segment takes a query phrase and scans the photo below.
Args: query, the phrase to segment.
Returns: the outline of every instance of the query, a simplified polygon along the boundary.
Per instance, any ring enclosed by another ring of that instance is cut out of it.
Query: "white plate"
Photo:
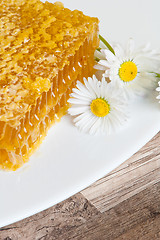
[[[127,159],[137,151],[155,135],[160,129],[160,106],[147,97],[146,99],[138,99],[131,105],[131,118],[126,127],[118,133],[108,137],[92,136],[82,134],[72,125],[70,117],[64,117],[61,122],[52,127],[43,143],[37,152],[31,157],[30,162],[16,172],[0,172],[0,227],[4,226],[29,216],[47,208],[67,198],[83,189],[106,174]],[[160,18],[159,10],[160,6],[159,0],[136,0],[132,1],[124,0],[116,0],[112,1],[108,0],[83,0],[79,1],[71,0],[63,0],[65,6],[72,9],[79,9],[92,16],[97,16],[101,21],[100,26],[101,32],[104,36],[116,41],[123,43],[131,36],[136,40],[138,44],[146,43],[148,40],[152,42],[152,47],[158,47],[160,40],[159,26]]]

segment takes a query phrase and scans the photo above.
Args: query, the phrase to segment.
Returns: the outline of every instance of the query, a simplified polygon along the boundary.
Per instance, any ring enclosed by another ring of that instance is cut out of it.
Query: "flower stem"
[[[160,74],[158,73],[156,73],[156,77],[160,78]]]
[[[108,42],[100,35],[99,34],[99,38],[110,51],[115,55],[115,54],[114,50]]]

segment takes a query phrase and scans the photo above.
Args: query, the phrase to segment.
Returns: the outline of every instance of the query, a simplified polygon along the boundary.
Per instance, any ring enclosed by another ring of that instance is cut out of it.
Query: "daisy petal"
[[[107,68],[110,68],[110,63],[106,60],[101,60],[97,63],[100,65]]]
[[[91,134],[101,133],[110,134],[112,131],[125,122],[127,115],[125,112],[126,110],[126,100],[123,96],[122,88],[119,88],[116,84],[111,82],[107,83],[104,77],[100,82],[95,76],[91,77],[93,78],[84,79],[84,85],[78,84],[79,89],[75,90],[71,93],[71,97],[68,102],[72,104],[68,111],[70,115],[74,116],[74,120],[73,120],[75,124],[80,130],[84,132],[88,132]],[[92,96],[92,99],[88,98],[88,94]],[[87,93],[87,97],[85,97],[85,93]]]
[[[101,50],[105,55],[105,56],[109,63],[113,63],[115,61],[116,57],[115,56],[110,50],[106,49],[105,50]]]
[[[122,58],[124,57],[124,51],[121,45],[120,44],[116,44],[115,49],[114,47],[115,54],[119,59],[119,57]]]
[[[100,70],[106,70],[106,67],[102,65],[98,65],[98,64],[94,66],[95,69]]]
[[[88,100],[84,100],[79,98],[70,98],[68,101],[69,103],[74,104],[80,105],[84,105],[88,104]],[[72,97],[73,97],[73,96],[72,95]]]
[[[87,111],[88,111],[89,107],[88,109],[88,106],[75,106],[77,107],[73,106],[72,107],[68,109],[68,113],[71,115],[74,115],[72,116],[78,115]]]
[[[159,94],[156,98],[156,99],[160,99],[160,95]]]
[[[82,83],[78,81],[77,84],[78,85],[76,85],[80,92],[81,92],[87,96],[90,97],[92,97],[92,93],[91,95],[90,91],[88,91],[88,90]]]
[[[134,45],[134,41],[131,37],[128,41],[126,51],[127,52],[126,55],[128,55],[129,57],[133,54],[135,43]]]
[[[97,118],[94,123],[91,127],[89,133],[93,135],[94,135],[100,131],[99,128],[100,130],[101,123],[101,119],[99,118]]]

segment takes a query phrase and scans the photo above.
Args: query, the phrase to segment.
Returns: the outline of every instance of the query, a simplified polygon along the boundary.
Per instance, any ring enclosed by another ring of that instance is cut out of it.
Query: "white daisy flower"
[[[156,97],[159,101],[160,104],[160,80],[158,83],[159,87],[156,88],[157,93],[158,91],[158,96]]]
[[[115,129],[119,127],[127,120],[126,103],[123,93],[118,87],[116,87],[111,83],[107,83],[103,77],[102,81],[98,81],[94,75],[93,78],[88,78],[88,80],[84,79],[84,84],[78,81],[77,84],[77,88],[72,89],[71,97],[68,101],[71,105],[68,111],[69,114],[75,117],[74,120],[75,125],[83,132],[88,132],[91,134],[102,133],[109,134]]]
[[[150,50],[148,45],[144,48],[140,48],[139,50],[135,50],[134,45],[134,41],[131,39],[129,39],[127,46],[125,50],[118,44],[110,50],[106,49],[101,49],[100,51],[105,59],[100,60],[95,67],[96,69],[105,70],[104,76],[109,78],[111,81],[116,82],[119,86],[123,88],[127,96],[129,96],[134,93],[139,94],[143,94],[144,90],[151,89],[155,89],[156,79],[154,72],[157,70],[157,55],[155,51]]]

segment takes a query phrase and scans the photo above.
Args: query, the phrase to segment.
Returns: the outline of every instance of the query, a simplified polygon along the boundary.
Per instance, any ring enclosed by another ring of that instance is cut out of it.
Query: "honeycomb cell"
[[[43,3],[38,0],[0,0],[0,103],[0,169],[15,170],[28,160],[33,151],[39,146],[51,125],[60,119],[66,113],[68,106],[67,101],[72,90],[78,80],[82,82],[84,77],[88,77],[93,75],[94,71],[93,67],[94,63],[94,50],[99,46],[98,33],[98,19],[86,16],[79,10],[72,11],[66,8],[59,2],[52,4],[48,2]]]

